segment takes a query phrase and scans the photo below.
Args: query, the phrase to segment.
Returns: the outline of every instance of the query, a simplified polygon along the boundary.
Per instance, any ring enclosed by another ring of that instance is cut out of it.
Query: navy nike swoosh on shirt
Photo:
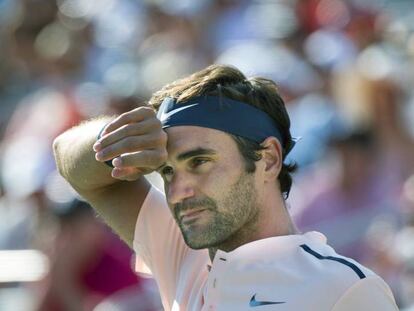
[[[282,304],[286,302],[280,302],[262,301],[257,301],[255,297],[256,297],[256,293],[251,299],[249,305],[251,307],[255,307],[267,305],[280,304]]]

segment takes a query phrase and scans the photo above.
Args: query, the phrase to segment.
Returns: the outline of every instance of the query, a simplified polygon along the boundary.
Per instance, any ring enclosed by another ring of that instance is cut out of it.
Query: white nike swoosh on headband
[[[198,103],[194,103],[196,104],[193,104],[181,107],[173,110],[167,113],[163,112],[165,111],[162,112],[160,117],[160,121],[163,122],[168,118],[176,113],[194,106],[198,105]]]

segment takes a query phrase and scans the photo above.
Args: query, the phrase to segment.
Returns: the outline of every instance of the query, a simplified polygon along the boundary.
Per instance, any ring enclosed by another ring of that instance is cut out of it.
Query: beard
[[[185,242],[190,248],[199,249],[217,247],[223,244],[237,244],[238,239],[254,230],[249,226],[253,224],[257,218],[259,209],[257,199],[257,194],[254,183],[254,174],[249,174],[244,172],[234,184],[230,188],[226,194],[220,193],[220,198],[215,199],[205,196],[199,198],[189,199],[181,203],[174,205],[173,211],[174,217],[182,233]],[[181,212],[204,209],[199,218],[184,224],[180,216]]]

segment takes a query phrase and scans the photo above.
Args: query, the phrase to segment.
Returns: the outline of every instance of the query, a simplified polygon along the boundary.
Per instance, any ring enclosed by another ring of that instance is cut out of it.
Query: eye
[[[195,158],[191,159],[190,163],[190,167],[193,169],[194,169],[210,161],[210,159],[197,157],[198,158]]]

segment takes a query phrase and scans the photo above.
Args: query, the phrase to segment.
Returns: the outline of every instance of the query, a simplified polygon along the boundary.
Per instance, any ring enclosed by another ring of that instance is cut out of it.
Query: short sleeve
[[[151,273],[157,282],[163,302],[164,306],[171,305],[176,292],[177,280],[182,262],[189,248],[185,244],[180,231],[170,211],[166,202],[165,195],[155,187],[152,186],[142,206],[137,220],[134,237],[133,246],[136,253],[136,268],[137,272],[146,273]]]
[[[384,281],[377,276],[370,276],[360,280],[351,287],[345,293],[338,301],[333,308],[332,311],[347,311],[351,310],[356,311],[399,311],[391,291]]]

